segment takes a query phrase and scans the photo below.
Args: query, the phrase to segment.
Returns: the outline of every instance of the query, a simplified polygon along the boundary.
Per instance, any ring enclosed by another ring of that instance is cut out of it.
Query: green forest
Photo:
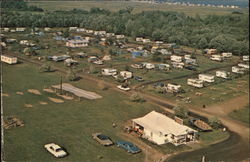
[[[39,13],[29,12],[20,12],[16,11],[14,5],[1,5],[2,9],[1,14],[2,15],[1,22],[1,27],[67,27],[74,26],[97,30],[104,30],[108,32],[112,32],[118,34],[125,34],[126,36],[137,37],[144,37],[156,40],[162,40],[171,43],[175,43],[182,45],[203,49],[208,48],[215,48],[222,52],[232,52],[236,55],[242,55],[249,54],[249,14],[240,14],[234,13],[227,15],[210,15],[202,18],[198,15],[193,18],[182,13],[163,11],[146,11],[136,14],[132,14],[133,7],[126,8],[117,12],[113,12],[99,8],[93,8],[89,11],[78,9],[74,9],[70,11],[63,11],[45,12],[38,8]],[[23,8],[29,10],[30,7],[25,7],[25,1]]]

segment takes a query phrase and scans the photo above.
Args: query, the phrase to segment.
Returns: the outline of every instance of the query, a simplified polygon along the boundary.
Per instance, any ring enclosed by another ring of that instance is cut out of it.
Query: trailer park
[[[180,106],[201,108],[249,93],[249,56],[235,56],[229,51],[220,52],[215,49],[209,49],[201,50],[177,45],[171,42],[153,41],[146,38],[132,38],[116,34],[75,27],[65,28],[18,28],[2,28],[1,33],[3,54],[0,59],[3,64],[4,79],[9,81],[3,84],[4,111],[7,116],[16,116],[24,121],[25,127],[6,130],[6,156],[10,161],[20,160],[21,154],[26,154],[25,160],[37,157],[37,162],[41,159],[50,159],[51,157],[43,152],[38,146],[51,142],[57,142],[69,151],[68,160],[75,161],[85,159],[91,161],[101,160],[108,161],[112,160],[119,161],[140,161],[145,155],[145,146],[149,146],[165,154],[191,149],[194,144],[206,145],[227,138],[229,134],[223,129],[213,129],[208,125],[208,121],[197,120],[196,125],[193,117],[182,119],[148,102],[131,102],[128,96],[135,92],[165,99],[172,103],[176,103]],[[102,132],[110,136],[112,140],[125,140],[132,141],[142,149],[143,153],[132,155],[126,154],[121,150],[112,146],[104,149],[92,140],[91,133]],[[39,72],[39,65],[45,65],[57,70],[49,73]],[[74,72],[79,77],[74,81],[69,81],[63,72]],[[34,150],[22,149],[28,142]],[[29,89],[36,89],[41,93],[30,93]],[[204,125],[209,129],[199,135],[199,131],[202,131]],[[12,157],[12,153],[20,149],[18,156]],[[38,137],[32,137],[32,130],[38,133]],[[157,125],[159,121],[170,124],[168,125]],[[14,139],[16,132],[20,133],[19,138]],[[145,138],[152,142],[145,142],[144,138]],[[85,76],[90,80],[80,77]],[[14,143],[20,143],[16,147]]]

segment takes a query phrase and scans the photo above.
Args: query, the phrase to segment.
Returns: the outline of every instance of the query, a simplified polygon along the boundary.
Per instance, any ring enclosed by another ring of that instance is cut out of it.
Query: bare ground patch
[[[63,100],[58,98],[48,97],[49,100],[56,103],[63,103],[65,101]]]
[[[18,95],[23,95],[25,93],[18,91],[15,93]]]
[[[1,96],[5,97],[9,97],[10,95],[6,93],[1,93]]]
[[[47,105],[49,103],[42,101],[40,101],[39,104],[43,105]]]
[[[34,106],[31,104],[25,104],[24,106],[27,108],[32,108]]]
[[[41,95],[40,91],[35,89],[28,89],[28,92],[33,94],[40,95]]]
[[[49,93],[54,93],[54,91],[52,89],[46,88],[42,90]]]
[[[73,100],[74,98],[70,96],[63,95],[57,94],[57,96],[59,96],[63,98],[64,99],[69,100]]]

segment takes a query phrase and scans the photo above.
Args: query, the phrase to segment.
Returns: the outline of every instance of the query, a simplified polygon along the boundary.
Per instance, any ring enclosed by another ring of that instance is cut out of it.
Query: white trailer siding
[[[224,52],[221,54],[222,56],[227,58],[232,57],[232,53],[228,52]]]
[[[102,69],[102,75],[110,76],[115,75],[117,74],[117,70],[116,69],[106,68],[107,69]]]
[[[194,87],[201,88],[205,85],[203,85],[203,81],[199,79],[195,79],[189,78],[191,79],[187,79],[187,85],[193,86]]]
[[[1,55],[1,61],[6,63],[9,64],[16,64],[17,62],[17,58],[15,57],[5,55]]]
[[[216,71],[216,76],[221,78],[228,79],[230,74],[229,72],[223,71]]]
[[[173,55],[171,56],[170,57],[171,61],[178,62],[182,62],[182,57],[180,56]]]
[[[210,83],[214,82],[214,76],[213,75],[203,74],[199,74],[198,77],[200,80]]]
[[[248,70],[249,70],[249,64],[245,64],[239,63],[238,66],[242,68],[244,68]]]
[[[245,69],[237,66],[233,66],[232,68],[232,72],[235,73],[240,74],[244,74]]]
[[[178,85],[169,83],[168,85],[167,83],[166,91],[172,93],[176,92],[180,92],[181,88],[181,85]]]
[[[132,76],[132,72],[126,71],[121,71],[120,74],[124,79],[128,79],[132,78],[133,74]]]
[[[249,61],[249,55],[245,55],[243,56],[242,57],[243,61]]]
[[[214,61],[223,61],[223,57],[220,55],[211,55],[210,59]]]

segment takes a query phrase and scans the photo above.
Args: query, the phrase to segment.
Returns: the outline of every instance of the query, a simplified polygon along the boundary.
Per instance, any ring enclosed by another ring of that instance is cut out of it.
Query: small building
[[[170,65],[168,64],[158,64],[157,67],[158,65],[158,69],[163,70],[168,70],[166,71],[170,70]]]
[[[138,42],[142,42],[143,40],[143,38],[141,37],[137,37],[136,40]]]
[[[76,31],[77,29],[77,27],[69,27],[69,31]]]
[[[182,62],[173,62],[171,63],[173,67],[179,69],[183,69],[184,67],[184,63]]]
[[[88,46],[89,41],[85,40],[70,40],[66,42],[66,46],[69,47],[74,47],[72,48],[79,47],[84,47]]]
[[[220,54],[223,56],[221,57],[227,58],[232,57],[232,53],[230,52],[224,52]]]
[[[176,84],[168,83],[166,87],[165,85],[165,88],[166,92],[171,93],[177,93],[181,91],[181,85]]]
[[[151,42],[150,39],[143,39],[142,42],[145,43],[150,43]]]
[[[218,70],[220,71],[216,71],[216,77],[219,77],[224,79],[228,79],[230,74],[230,72],[224,71]]]
[[[6,55],[1,55],[1,61],[6,63],[9,64],[16,64],[17,62],[17,57],[10,56]]]
[[[143,117],[134,119],[132,119],[133,125],[133,129],[137,132],[142,135],[143,138],[147,139],[152,142],[157,144],[158,145],[166,144],[167,143],[171,143],[175,145],[176,146],[183,144],[187,144],[188,142],[192,142],[196,141],[197,133],[195,130],[184,125],[178,123],[174,120],[162,114],[155,111],[152,111]]]
[[[18,27],[16,29],[17,32],[24,32],[26,28]]]
[[[214,76],[209,74],[199,74],[198,77],[199,79],[205,82],[211,83],[215,81],[214,78]]]
[[[120,75],[125,79],[129,79],[133,77],[133,76],[132,72],[126,71],[120,71]]]
[[[244,74],[245,72],[245,68],[240,67],[236,66],[233,66],[232,68],[232,72],[238,74]]]
[[[187,80],[187,85],[189,85],[197,88],[201,88],[205,85],[203,85],[203,81],[199,79],[196,79],[190,78],[188,79]]]
[[[125,35],[116,35],[117,40],[118,39],[122,39],[125,38]]]
[[[216,54],[217,53],[217,49],[205,49],[205,52],[208,54],[213,55],[211,54]]]
[[[182,62],[182,57],[180,56],[175,55],[171,55],[170,58],[171,61],[176,62]]]
[[[244,55],[243,57],[242,55],[242,60],[245,61],[249,62],[249,55]]]
[[[214,61],[219,61],[219,62],[223,61],[223,56],[219,55],[211,55],[210,59]]]
[[[112,68],[104,68],[103,70],[102,68],[102,72],[101,70],[102,75],[108,76],[112,76],[117,74],[117,70]]]
[[[247,70],[249,70],[249,64],[247,64],[239,63],[238,66]]]

